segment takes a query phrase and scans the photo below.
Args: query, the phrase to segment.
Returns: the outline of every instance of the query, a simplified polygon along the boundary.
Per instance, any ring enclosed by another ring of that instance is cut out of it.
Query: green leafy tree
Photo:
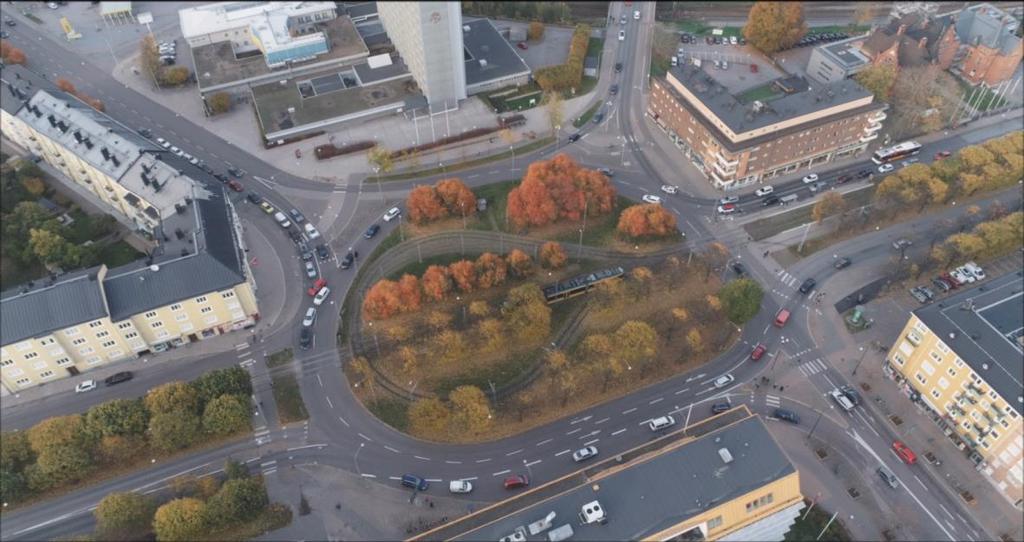
[[[834,191],[829,191],[822,196],[815,204],[812,210],[812,218],[820,225],[827,217],[845,212],[846,204],[841,193]]]
[[[26,432],[22,431],[8,431],[0,434],[0,468],[18,470],[34,461],[34,453],[31,446]]]
[[[729,282],[719,290],[718,297],[722,303],[725,313],[729,320],[738,325],[742,325],[750,320],[759,312],[764,293],[761,287],[753,280],[745,278]]]
[[[458,386],[449,395],[449,399],[452,404],[452,411],[451,422],[455,431],[477,434],[489,428],[492,422],[492,414],[490,405],[485,395],[477,386]]]
[[[205,431],[215,435],[229,435],[250,427],[250,414],[248,398],[236,395],[223,395],[207,403],[202,421]]]
[[[205,404],[213,399],[225,394],[251,396],[253,392],[250,374],[245,369],[236,366],[230,368],[211,371],[202,375],[190,384],[199,396],[200,404]]]
[[[635,320],[624,322],[614,333],[614,340],[617,357],[631,366],[636,365],[641,371],[641,375],[646,370],[650,361],[656,355],[658,338],[657,332],[647,323]]]
[[[7,503],[17,503],[29,495],[30,491],[25,475],[21,472],[4,467],[0,467],[0,501]]]
[[[116,399],[102,403],[91,408],[85,413],[86,424],[90,430],[104,436],[142,435],[147,429],[149,418],[149,413],[142,401],[138,399]]]
[[[451,411],[440,399],[433,397],[416,400],[410,407],[409,412],[410,427],[414,434],[425,438],[436,437],[445,433],[451,417]]]
[[[229,480],[248,478],[250,474],[248,469],[245,464],[233,459],[228,458],[225,463],[224,469],[225,475]]]
[[[207,101],[210,111],[214,114],[221,114],[230,111],[232,104],[231,96],[226,92],[217,92],[210,96]]]
[[[525,284],[511,289],[501,309],[505,324],[519,339],[527,343],[534,343],[545,338],[550,333],[551,307],[545,302],[543,294],[537,284]]]
[[[136,540],[145,539],[152,529],[156,505],[152,499],[146,496],[131,492],[120,492],[109,494],[101,500],[94,512],[97,533],[103,540]]]
[[[199,397],[195,389],[186,382],[178,381],[166,383],[150,390],[145,397],[145,404],[153,416],[162,414],[178,412],[185,412],[194,414],[199,412]]]
[[[192,445],[198,438],[200,434],[200,420],[198,416],[186,410],[183,410],[154,415],[150,421],[151,444],[158,449],[168,452],[179,450]]]
[[[752,6],[748,16],[747,23],[743,28],[743,34],[753,47],[769,55],[788,48],[797,43],[807,32],[807,26],[804,20],[802,4],[797,2],[758,1]]]
[[[64,260],[67,241],[60,235],[50,231],[39,229],[32,229],[29,233],[29,246],[36,257],[42,262],[46,264],[57,264]]]
[[[269,500],[262,478],[252,477],[248,478],[228,480],[215,495],[211,497],[207,505],[208,515],[222,525],[227,525],[252,519],[261,513],[268,506]]]
[[[153,527],[157,540],[164,541],[174,541],[195,540],[208,533],[209,524],[206,505],[200,500],[195,498],[181,498],[170,501],[157,509],[153,523]]]
[[[854,77],[856,81],[873,94],[876,100],[884,102],[888,102],[890,98],[897,75],[897,70],[895,66],[890,64],[877,64],[866,68],[857,73]]]

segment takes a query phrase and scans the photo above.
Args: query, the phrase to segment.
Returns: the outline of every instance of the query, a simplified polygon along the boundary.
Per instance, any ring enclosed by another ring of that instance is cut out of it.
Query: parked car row
[[[986,275],[983,269],[972,261],[964,264],[949,271],[941,274],[932,279],[932,284],[939,290],[944,293],[958,288],[963,285],[973,283],[985,279]],[[936,298],[935,292],[926,286],[915,286],[909,290],[911,295],[922,304],[930,302]]]
[[[800,39],[795,45],[795,47],[804,47],[846,39],[849,37],[847,33],[831,32],[827,32],[825,33],[819,33],[809,34]]]
[[[705,44],[710,45],[746,45],[747,42],[745,38],[741,36],[705,36]],[[684,32],[681,36],[681,43],[697,43],[697,38]]]
[[[159,58],[162,64],[167,65],[174,65],[176,61],[176,38],[170,41],[158,43],[158,48]]]

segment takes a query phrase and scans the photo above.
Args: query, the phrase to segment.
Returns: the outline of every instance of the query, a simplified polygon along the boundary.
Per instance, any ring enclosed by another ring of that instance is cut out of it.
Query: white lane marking
[[[368,441],[373,442],[371,441],[373,440],[366,436],[361,433],[357,433],[360,437]]]
[[[401,477],[395,476],[389,476],[389,479],[392,480],[401,480]]]
[[[563,455],[570,452],[572,450],[568,449],[567,449],[554,454],[555,458],[556,457]]]
[[[536,444],[536,446],[541,446],[544,444],[551,442],[553,439],[554,438],[549,438],[547,439],[542,441]]]
[[[951,520],[954,519],[953,515],[947,510],[945,506],[940,503],[939,505],[940,507],[943,511]]]
[[[506,456],[510,456],[515,455],[522,452],[523,450],[524,449],[519,449],[505,454]]]
[[[528,462],[524,464],[524,466],[529,467],[537,464],[542,462],[543,461],[539,459],[532,462]]]
[[[947,520],[943,520],[948,527],[952,530],[955,530],[955,527]]]
[[[582,430],[582,428],[579,428],[575,429],[566,433],[564,433],[568,436],[578,432]]]
[[[442,479],[430,478],[426,478],[425,481],[430,482],[438,483],[442,482]]]
[[[586,417],[574,420],[570,422],[570,425],[575,425],[575,424],[587,421],[593,417],[592,415],[591,415],[586,416]]]
[[[250,345],[247,343],[239,343],[234,346],[234,348],[237,350],[241,350],[246,348]]]
[[[605,422],[610,420],[610,417],[606,417],[602,419],[594,423],[597,425]]]
[[[430,458],[416,455],[414,455],[414,458],[426,461],[430,461]]]
[[[928,491],[928,488],[927,487],[921,480],[917,475],[913,475],[914,477],[921,486],[927,491]]]
[[[312,444],[301,446],[286,449],[287,452],[297,451],[298,450],[312,448],[322,448],[327,446],[326,442],[319,444]]]
[[[637,410],[637,408],[635,407],[633,408],[628,409],[624,411],[623,410],[621,414],[625,415],[633,412]]]
[[[584,446],[588,446],[593,444],[599,442],[600,439],[594,439],[583,443]]]
[[[689,391],[690,388],[683,388],[685,389],[681,389],[675,392],[674,395],[679,395],[688,391]]]
[[[399,451],[389,446],[385,445],[384,447],[385,449],[394,453],[402,453]]]
[[[453,460],[445,460],[445,463],[448,464],[462,464],[462,462],[461,461]]]
[[[611,436],[615,436],[622,433],[626,431],[626,428],[622,428],[622,429],[616,431],[612,433],[611,432]]]
[[[492,476],[499,476],[505,474],[510,473],[510,470],[508,469],[504,469],[506,470],[499,471],[492,474]]]
[[[467,481],[473,481],[478,479],[478,477],[474,476],[472,477],[466,478],[462,478],[462,480]]]
[[[361,476],[367,478],[376,478],[376,475],[368,473],[361,473]]]
[[[696,393],[695,396],[698,396],[707,393],[716,391],[716,388],[708,388],[710,389],[703,390],[701,391]]]
[[[277,472],[277,468],[270,468],[272,469],[268,469],[262,472],[263,475],[266,476],[273,474]]]
[[[343,417],[339,416],[339,420],[343,423],[344,423],[346,427],[349,427],[349,424]]]
[[[320,387],[323,387],[322,379],[321,378],[318,372],[317,374],[317,379]]]
[[[333,409],[334,407],[332,402],[329,397],[325,396],[325,398],[330,408]]]
[[[491,461],[491,458],[487,458],[483,459],[477,460],[474,462],[478,464]]]
[[[659,398],[653,400],[649,402],[649,405],[653,405],[665,399],[663,397],[659,397]]]

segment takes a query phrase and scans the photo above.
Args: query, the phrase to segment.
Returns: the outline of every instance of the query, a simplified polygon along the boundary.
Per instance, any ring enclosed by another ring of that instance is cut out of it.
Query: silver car
[[[309,261],[305,261],[305,268],[308,278],[317,278],[317,271],[315,265]]]
[[[589,446],[582,448],[573,453],[573,460],[576,462],[581,462],[594,457],[598,454],[597,448],[593,446]]]
[[[311,306],[306,312],[302,324],[305,327],[310,327],[314,324],[316,317],[317,309]]]

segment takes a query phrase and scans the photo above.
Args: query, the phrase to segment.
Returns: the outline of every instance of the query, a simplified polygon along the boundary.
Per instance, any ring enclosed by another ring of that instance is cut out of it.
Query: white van
[[[829,394],[836,403],[847,412],[851,411],[855,406],[851,400],[843,393],[838,389],[834,389],[829,392]]]
[[[320,235],[318,231],[312,224],[307,222],[304,226],[304,229],[308,238],[312,240],[316,239],[320,237]]]
[[[678,57],[676,56],[672,56],[671,59],[671,66],[674,67],[678,66]]]
[[[800,197],[796,194],[790,194],[780,198],[780,204],[784,205],[790,203],[797,201]]]

